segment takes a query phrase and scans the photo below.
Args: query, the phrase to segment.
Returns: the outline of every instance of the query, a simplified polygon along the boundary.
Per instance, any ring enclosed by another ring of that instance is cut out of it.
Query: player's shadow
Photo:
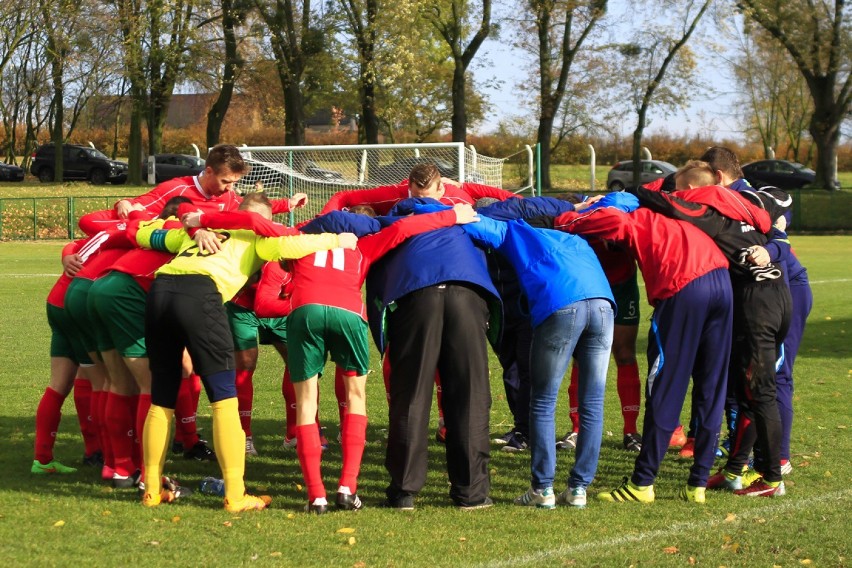
[[[82,464],[84,448],[74,416],[67,416],[61,425],[54,451],[55,458],[65,465],[77,468],[76,473],[37,475],[30,473],[33,456],[34,434],[32,420],[25,424],[17,417],[0,417],[0,436],[6,441],[0,448],[0,457],[8,466],[3,485],[5,490],[24,493],[82,497],[94,499],[138,501],[139,497],[137,490],[112,489],[109,481],[102,480],[100,469]],[[246,484],[248,492],[270,494],[274,499],[274,508],[301,510],[307,501],[306,492],[295,448],[283,448],[282,422],[277,420],[254,419],[252,425],[254,443],[259,455],[246,457]],[[384,466],[386,450],[386,423],[369,424],[359,480],[358,492],[367,507],[379,507],[384,501],[389,478]],[[222,477],[217,462],[189,460],[169,448],[163,474],[177,479],[194,493],[186,498],[199,506],[221,508],[221,498],[201,494],[198,489],[204,477]],[[449,499],[444,452],[446,448],[434,440],[434,431],[430,431],[428,479],[417,500],[419,505],[453,506]],[[325,486],[331,502],[337,489],[342,461],[341,445],[337,438],[338,429],[335,425],[327,427],[328,447],[323,453],[322,469]],[[202,432],[202,436],[209,439],[210,432]]]

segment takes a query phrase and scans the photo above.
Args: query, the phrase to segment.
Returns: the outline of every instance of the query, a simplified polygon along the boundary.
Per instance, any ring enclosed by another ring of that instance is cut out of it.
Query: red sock
[[[107,400],[104,418],[109,425],[108,431],[112,452],[115,473],[122,476],[130,476],[135,472],[136,466],[133,460],[133,449],[135,438],[134,426],[135,408],[132,407],[134,397],[119,395],[108,391],[106,396]]]
[[[572,365],[571,376],[568,391],[569,414],[572,424],[572,431],[576,433],[579,432],[580,426],[578,407],[578,383],[579,371],[576,363]]]
[[[346,414],[347,403],[346,400],[346,387],[344,377],[346,374],[341,368],[336,366],[335,369],[335,395],[338,403],[339,419],[339,423],[342,429],[344,418]]]
[[[617,391],[619,396],[624,423],[623,434],[633,433],[637,432],[637,422],[640,406],[640,396],[641,388],[637,361],[629,364],[617,366]]]
[[[34,456],[41,464],[47,464],[53,460],[53,450],[55,439],[61,419],[61,408],[66,397],[51,388],[47,387],[37,408],[36,417],[36,430]]]
[[[181,384],[176,402],[175,415],[175,441],[181,442],[186,449],[190,449],[198,442],[199,438],[197,432],[197,398],[194,394],[196,374],[181,380]]]
[[[358,480],[365,443],[367,422],[367,416],[346,413],[342,423],[342,448],[343,460],[339,485],[349,487],[352,494],[356,494]]]
[[[196,413],[199,404],[200,396],[202,389],[202,384],[200,375],[193,373],[188,377],[192,404],[192,408],[195,409],[194,413]]]
[[[320,442],[318,425],[313,423],[295,427],[297,441],[296,450],[307,489],[309,502],[313,502],[318,497],[327,497],[322,480],[320,464],[322,453]]]
[[[382,366],[383,378],[386,394],[386,398],[389,403],[390,401],[390,376],[391,370],[388,353],[386,351],[382,361]]]
[[[108,426],[105,417],[105,413],[107,398],[107,394],[105,391],[93,390],[92,397],[92,418],[97,431],[103,454],[104,461],[104,465],[114,470],[114,461],[112,451],[112,446],[108,432]]]
[[[144,424],[148,414],[149,409],[151,405],[151,395],[142,393],[138,397],[138,401],[136,409],[136,429],[138,437],[140,441],[143,439]]]
[[[296,411],[295,392],[290,375],[289,368],[285,366],[285,370],[282,379],[282,395],[284,399],[285,409],[286,430],[285,435],[287,439],[292,439],[296,437]]]
[[[90,456],[101,450],[97,432],[93,425],[91,416],[92,390],[91,383],[87,380],[79,377],[74,380],[73,396],[79,424],[84,443],[86,456]]]
[[[253,398],[253,385],[252,378],[254,371],[252,370],[243,369],[236,372],[236,385],[239,413],[241,426],[247,438],[252,436],[251,425]]]

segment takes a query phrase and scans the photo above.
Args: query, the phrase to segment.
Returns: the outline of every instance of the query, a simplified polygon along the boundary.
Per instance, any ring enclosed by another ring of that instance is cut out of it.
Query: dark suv
[[[128,163],[112,160],[97,150],[86,146],[65,144],[62,146],[63,156],[63,180],[87,180],[96,185],[101,185],[107,182],[114,184],[125,184],[128,174]],[[30,171],[35,176],[42,182],[54,182],[55,147],[52,143],[38,147],[33,154]]]

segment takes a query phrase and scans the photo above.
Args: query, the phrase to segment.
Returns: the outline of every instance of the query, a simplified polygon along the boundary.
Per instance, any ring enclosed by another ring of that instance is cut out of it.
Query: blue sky
[[[493,130],[501,119],[517,115],[528,116],[516,86],[518,82],[526,80],[529,65],[517,51],[508,44],[508,28],[504,28],[502,39],[487,39],[473,61],[480,63],[473,71],[475,78],[480,84],[489,78],[495,78],[504,81],[500,88],[484,89],[491,103],[490,111],[481,130],[487,132]],[[741,138],[740,130],[734,118],[719,112],[720,108],[730,107],[733,103],[732,86],[725,72],[699,78],[702,84],[714,84],[719,92],[714,97],[705,97],[693,96],[692,102],[685,110],[665,116],[651,112],[651,123],[646,130],[647,134],[662,132],[692,135],[702,134],[712,138],[725,139]],[[610,4],[610,15],[617,18],[627,8],[624,0],[616,0]],[[635,119],[625,119],[622,128],[622,134],[630,134],[635,127]],[[495,7],[496,18],[505,12],[505,6]],[[705,28],[713,24],[708,19],[702,22]],[[708,69],[710,65],[702,65],[699,58],[699,68]],[[529,115],[530,122],[535,120]]]

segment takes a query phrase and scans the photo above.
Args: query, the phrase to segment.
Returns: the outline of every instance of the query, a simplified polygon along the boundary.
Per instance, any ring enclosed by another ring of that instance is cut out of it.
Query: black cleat
[[[216,461],[216,455],[214,451],[209,448],[203,440],[199,440],[190,450],[184,451],[183,455],[185,459],[200,461]]]
[[[357,494],[353,495],[351,494],[338,492],[336,495],[335,505],[338,510],[344,510],[353,511],[363,509],[363,504]]]

